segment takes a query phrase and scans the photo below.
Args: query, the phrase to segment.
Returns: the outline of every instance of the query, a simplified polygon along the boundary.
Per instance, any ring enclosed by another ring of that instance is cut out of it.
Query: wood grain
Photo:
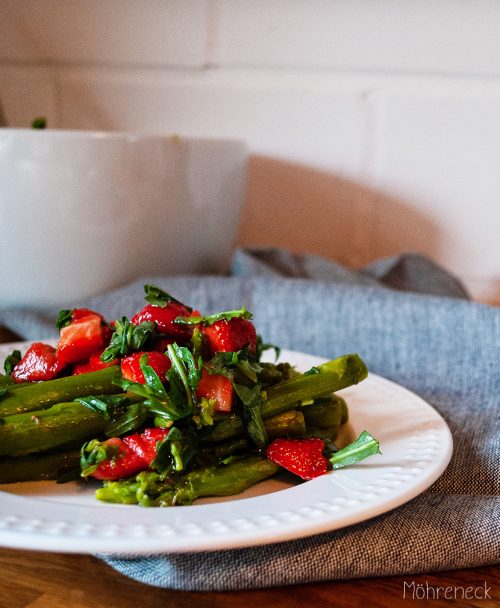
[[[13,342],[20,340],[21,340],[21,337],[12,331],[0,325],[0,343]]]
[[[500,567],[488,567],[427,575],[377,578],[352,581],[344,581],[240,592],[190,592],[160,589],[135,582],[121,575],[93,556],[57,554],[6,549],[0,549],[0,586],[2,590],[0,604],[2,608],[120,608],[136,606],[142,608],[157,608],[164,605],[173,608],[226,608],[270,606],[274,608],[301,608],[312,606],[325,608],[339,606],[382,608],[399,607],[403,604],[415,602],[419,605],[468,606],[482,608],[500,607]],[[465,603],[460,600],[427,601],[408,598],[403,599],[404,583],[411,584],[412,580],[417,585],[484,588],[485,581],[490,588],[491,600],[477,599]]]

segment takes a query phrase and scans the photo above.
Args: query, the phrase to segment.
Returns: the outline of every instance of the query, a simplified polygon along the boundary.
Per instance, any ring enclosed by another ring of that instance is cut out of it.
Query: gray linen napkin
[[[359,352],[371,371],[403,384],[432,404],[448,422],[454,439],[454,454],[447,470],[431,488],[402,507],[368,521],[341,530],[261,547],[199,553],[142,556],[101,556],[111,567],[136,580],[160,587],[197,590],[238,590],[328,580],[425,572],[492,564],[500,562],[500,365],[500,309],[469,302],[461,284],[428,259],[413,255],[383,260],[356,273],[324,259],[272,249],[236,252],[232,277],[146,277],[130,285],[79,304],[97,308],[110,318],[134,312],[143,304],[143,283],[154,283],[206,312],[245,305],[252,312],[263,339],[287,348],[332,358],[347,352]],[[0,313],[0,320],[31,340],[50,333],[54,310],[42,316],[38,313],[12,311]]]

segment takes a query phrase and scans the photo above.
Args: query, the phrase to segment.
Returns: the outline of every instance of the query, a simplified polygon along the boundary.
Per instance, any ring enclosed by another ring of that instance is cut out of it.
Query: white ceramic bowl
[[[151,136],[126,133],[20,129],[2,128],[0,136],[0,307],[41,307],[51,305],[71,305],[84,297],[98,293],[144,275],[218,272],[225,269],[235,241],[245,189],[246,148],[243,142],[169,136]]]

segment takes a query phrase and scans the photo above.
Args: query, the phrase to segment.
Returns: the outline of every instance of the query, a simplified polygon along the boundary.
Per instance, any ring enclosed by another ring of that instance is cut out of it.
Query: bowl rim
[[[147,133],[135,131],[71,129],[64,129],[54,128],[42,129],[8,126],[10,127],[0,127],[0,137],[16,135],[27,137],[38,138],[42,137],[46,138],[77,139],[93,140],[94,139],[123,140],[132,142],[141,140],[164,141],[170,141],[173,143],[192,143],[233,145],[237,147],[247,148],[247,144],[243,139],[235,137],[230,137],[186,135],[179,133]]]

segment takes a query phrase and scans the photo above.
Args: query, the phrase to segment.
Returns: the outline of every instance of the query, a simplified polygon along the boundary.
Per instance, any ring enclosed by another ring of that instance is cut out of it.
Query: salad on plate
[[[57,344],[34,342],[23,352],[17,348],[4,360],[4,374],[0,374],[0,483],[45,480],[63,482],[76,479],[97,484],[96,497],[103,502],[152,506],[188,505],[203,496],[227,496],[237,494],[285,469],[299,480],[310,480],[380,452],[378,441],[364,430],[354,442],[339,449],[335,441],[348,416],[348,405],[336,392],[363,381],[369,372],[357,354],[347,354],[299,373],[290,363],[264,361],[263,352],[273,350],[279,355],[279,348],[265,343],[257,333],[251,313],[243,308],[205,316],[154,285],[145,285],[145,306],[133,316],[108,321],[98,312],[80,307],[60,312],[56,323],[59,333]]]

